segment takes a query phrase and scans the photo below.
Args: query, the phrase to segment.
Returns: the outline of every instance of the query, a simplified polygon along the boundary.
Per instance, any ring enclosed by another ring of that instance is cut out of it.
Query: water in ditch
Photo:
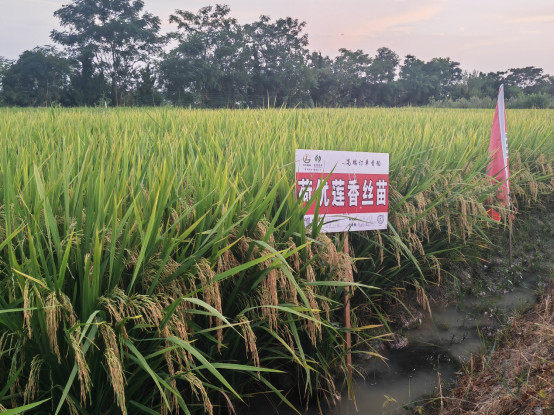
[[[514,311],[534,303],[538,280],[538,276],[528,275],[523,278],[524,284],[502,295],[475,297],[466,297],[457,305],[450,305],[441,309],[433,310],[433,320],[426,319],[418,329],[407,330],[402,334],[410,341],[407,348],[396,351],[385,351],[381,354],[387,359],[386,363],[377,359],[372,359],[362,366],[365,377],[355,377],[356,384],[354,390],[357,403],[348,398],[346,392],[342,396],[341,403],[329,414],[402,414],[412,412],[436,391],[440,376],[441,386],[454,382],[462,363],[469,359],[470,354],[478,353],[483,344],[482,338],[492,335],[501,321],[505,321]]]
[[[456,305],[451,305],[441,308],[433,308],[433,319],[425,319],[418,328],[401,332],[409,341],[408,347],[396,351],[386,350],[379,353],[385,357],[386,361],[373,358],[361,364],[356,362],[356,367],[363,373],[365,377],[355,376],[354,390],[356,401],[349,399],[345,390],[339,404],[333,409],[322,408],[323,414],[404,414],[416,412],[418,407],[434,394],[440,380],[443,388],[455,381],[462,363],[469,359],[470,355],[478,353],[482,347],[484,338],[494,335],[496,329],[516,311],[533,304],[536,299],[536,293],[539,277],[533,274],[524,274],[520,285],[501,295],[477,296],[466,296]],[[253,414],[293,414],[292,410],[282,402],[262,396],[252,402],[240,413]],[[315,404],[311,404],[308,409],[304,409],[305,414],[319,414],[320,410]],[[302,405],[291,400],[301,412]]]

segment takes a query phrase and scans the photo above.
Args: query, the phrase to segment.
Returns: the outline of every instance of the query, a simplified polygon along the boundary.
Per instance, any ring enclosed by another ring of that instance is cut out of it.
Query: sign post
[[[351,335],[350,331],[351,326],[350,317],[350,287],[346,287],[346,292],[344,300],[344,325],[347,330],[345,338],[347,351],[346,362],[350,377],[352,376],[352,363],[350,350],[351,346]],[[348,255],[349,253],[348,237],[348,233],[344,232],[343,252]]]
[[[296,172],[296,195],[306,203],[310,202],[315,192],[321,188],[320,201],[313,201],[304,218],[306,227],[313,223],[317,204],[319,204],[319,216],[323,218],[321,233],[344,232],[343,252],[348,255],[349,249],[348,231],[382,230],[387,229],[389,196],[389,154],[383,153],[353,152],[297,149],[295,154]],[[350,287],[347,287],[344,303],[345,312],[344,323],[346,330],[347,365],[350,375],[352,375],[351,366],[350,300]]]

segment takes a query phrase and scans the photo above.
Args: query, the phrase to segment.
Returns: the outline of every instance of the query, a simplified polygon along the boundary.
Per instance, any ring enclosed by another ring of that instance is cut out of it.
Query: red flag
[[[488,175],[492,177],[491,183],[494,185],[499,182],[503,182],[499,188],[498,198],[504,205],[510,207],[509,194],[510,190],[509,183],[509,167],[508,146],[506,122],[506,116],[504,102],[504,88],[501,84],[499,91],[497,104],[493,122],[489,150],[489,155],[491,160],[488,166]],[[500,221],[500,214],[492,209],[486,210],[495,221]]]

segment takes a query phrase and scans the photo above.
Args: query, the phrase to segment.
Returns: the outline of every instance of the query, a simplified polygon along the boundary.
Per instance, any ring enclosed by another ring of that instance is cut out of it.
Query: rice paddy
[[[478,254],[491,245],[490,234],[506,224],[507,210],[496,203],[496,187],[486,173],[493,110],[373,109],[244,110],[128,109],[50,109],[0,109],[0,381],[0,410],[17,409],[43,413],[239,413],[248,399],[268,392],[288,404],[292,394],[304,405],[309,401],[332,407],[347,375],[343,299],[347,288],[353,288],[351,313],[354,353],[371,338],[373,329],[389,331],[381,304],[400,290],[415,290],[421,307],[430,308],[425,289],[429,284],[456,285],[447,265]],[[294,194],[294,152],[296,148],[390,153],[390,222],[388,231],[351,233],[349,255],[343,252],[343,235],[320,234],[318,222],[306,230],[303,219],[305,210]],[[540,203],[543,196],[554,192],[554,111],[508,110],[512,202],[521,211]],[[485,214],[490,206],[502,212],[503,224],[496,224]],[[283,377],[294,380],[295,390],[283,388]]]

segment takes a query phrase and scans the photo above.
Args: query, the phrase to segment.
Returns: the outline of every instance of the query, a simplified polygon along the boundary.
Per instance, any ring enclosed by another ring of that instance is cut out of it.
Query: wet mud
[[[479,353],[486,339],[494,337],[503,324],[510,320],[514,312],[530,306],[535,303],[537,286],[542,283],[536,274],[524,273],[519,286],[505,293],[488,296],[466,296],[456,304],[433,309],[432,318],[428,317],[423,319],[419,328],[405,330],[400,333],[408,339],[408,346],[400,350],[385,350],[380,353],[386,358],[386,362],[374,358],[362,364],[358,364],[357,368],[364,376],[355,378],[355,400],[349,399],[346,391],[342,396],[341,403],[330,414],[403,414],[415,412],[435,393],[440,381],[443,389],[447,388],[455,382],[461,365],[469,359],[470,355]]]
[[[386,360],[373,359],[355,362],[356,371],[364,375],[355,377],[354,395],[356,399],[349,398],[345,388],[339,404],[333,409],[322,408],[324,414],[344,415],[349,414],[410,414],[415,412],[438,392],[439,380],[443,390],[453,386],[463,363],[469,360],[470,355],[479,353],[487,339],[492,339],[501,326],[510,320],[515,312],[525,309],[535,303],[537,290],[543,284],[537,274],[524,272],[518,286],[505,293],[486,296],[465,296],[455,304],[434,307],[432,317],[422,317],[421,323],[417,328],[401,330],[397,333],[408,340],[408,347],[396,350],[388,348],[379,352]],[[279,400],[269,403],[267,396],[251,403],[246,413],[253,414],[261,412],[267,414],[291,414],[291,409]],[[316,404],[312,404],[304,410],[304,414],[321,414]]]

